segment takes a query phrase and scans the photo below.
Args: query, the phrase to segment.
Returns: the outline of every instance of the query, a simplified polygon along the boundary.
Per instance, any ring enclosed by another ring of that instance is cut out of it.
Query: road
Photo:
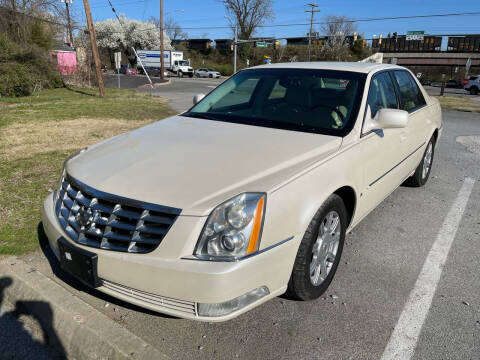
[[[420,337],[414,339],[415,350],[413,359],[480,359],[480,278],[478,274],[480,259],[480,114],[444,110],[444,132],[437,149],[430,180],[424,188],[400,187],[369,215],[348,235],[339,270],[331,286],[323,297],[315,301],[301,302],[279,297],[229,322],[212,324],[173,318],[141,309],[84,287],[71,279],[57,281],[100,311],[124,325],[128,329],[172,358],[189,359],[380,359],[395,328],[402,327],[407,330],[418,330]],[[431,307],[425,308],[425,322],[408,317],[398,326],[400,317],[416,284],[433,244],[453,231],[452,244],[440,273],[438,285],[434,290]],[[208,91],[215,81],[192,79],[173,79],[172,84],[155,88],[154,92],[170,98],[179,111],[188,108],[192,93]],[[466,199],[464,214],[458,214],[459,224],[452,224],[452,207],[466,178],[476,180],[471,193]],[[43,254],[36,254],[31,261],[36,268],[46,272]]]
[[[205,94],[209,92],[226,79],[224,78],[217,79],[201,78],[190,78],[186,77],[182,78],[174,77],[169,78],[171,84],[159,85],[155,85],[154,88],[141,86],[149,84],[148,79],[144,76],[130,76],[120,75],[121,83],[121,88],[137,89],[140,91],[155,95],[167,97],[170,101],[169,105],[175,110],[179,112],[185,111],[192,106],[193,96],[200,93]],[[117,87],[117,75],[104,75],[106,87]],[[154,84],[159,78],[153,78]]]
[[[444,94],[447,96],[464,97],[470,98],[472,99],[476,99],[480,98],[480,96],[476,95],[471,95],[466,91],[462,88],[445,88]],[[435,96],[439,96],[441,91],[441,87],[437,86],[425,86],[425,88],[429,94]]]

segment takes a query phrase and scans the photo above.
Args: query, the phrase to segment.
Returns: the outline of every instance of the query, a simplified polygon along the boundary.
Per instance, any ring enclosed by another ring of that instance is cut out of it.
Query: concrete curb
[[[0,260],[0,288],[2,288],[2,283],[7,285],[3,290],[6,301],[13,305],[20,304],[24,310],[38,320],[45,332],[50,342],[59,342],[58,346],[63,349],[66,357],[76,359],[168,359],[168,357],[120,325],[74,295],[64,288],[22,261],[14,257]]]
[[[171,84],[171,79],[169,79],[165,82],[159,83],[154,83],[153,86],[154,87],[162,86]]]

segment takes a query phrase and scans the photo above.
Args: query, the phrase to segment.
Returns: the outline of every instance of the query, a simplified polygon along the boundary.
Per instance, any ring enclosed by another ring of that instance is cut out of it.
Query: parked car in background
[[[432,81],[428,79],[422,79],[424,78],[420,79],[420,83],[424,86],[430,86],[432,85]]]
[[[209,68],[201,68],[196,70],[195,71],[195,76],[198,77],[221,78],[219,77],[221,76],[220,72],[214,70]]]
[[[467,78],[465,78],[461,80],[461,84],[463,88],[464,87],[468,84],[469,79]]]
[[[460,80],[451,79],[446,82],[446,87],[449,88],[461,88],[463,87]]]
[[[364,63],[313,62],[269,64],[240,71],[205,96],[197,95],[189,111],[92,145],[66,159],[58,188],[45,199],[42,209],[42,222],[51,247],[63,269],[100,291],[145,308],[179,317],[210,322],[228,320],[286,292],[299,300],[317,299],[327,290],[339,266],[346,235],[403,182],[419,187],[426,183],[431,172],[435,149],[442,132],[441,108],[437,99],[430,97],[410,71],[397,65]],[[383,290],[389,292],[389,284],[382,283]]]
[[[130,65],[123,64],[120,68],[120,72],[121,74],[130,75],[138,75],[138,70],[131,67],[130,66]]]
[[[470,92],[470,94],[475,95],[477,95],[480,91],[480,75],[475,75],[477,76],[472,76],[470,77],[468,83],[464,86],[465,90]]]

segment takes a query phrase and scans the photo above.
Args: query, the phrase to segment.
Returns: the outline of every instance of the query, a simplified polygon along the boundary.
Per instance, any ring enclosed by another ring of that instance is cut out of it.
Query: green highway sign
[[[265,42],[257,42],[256,45],[256,47],[261,47],[265,48],[267,47],[267,43]]]
[[[424,35],[424,31],[407,31],[407,34],[405,35]]]

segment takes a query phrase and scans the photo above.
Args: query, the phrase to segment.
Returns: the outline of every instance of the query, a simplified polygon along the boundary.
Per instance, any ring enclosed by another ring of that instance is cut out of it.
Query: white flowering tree
[[[160,49],[160,38],[159,30],[153,22],[147,22],[131,19],[127,19],[125,15],[120,15],[120,21],[117,19],[108,19],[104,21],[95,22],[94,24],[98,47],[103,52],[109,56],[112,63],[114,62],[114,54],[117,50],[123,52],[128,58],[131,64],[135,64],[136,60],[132,47],[136,50],[141,49]],[[164,31],[164,46],[166,50],[172,49],[171,40]],[[80,35],[80,41],[87,45],[88,42],[88,35],[84,33]]]

